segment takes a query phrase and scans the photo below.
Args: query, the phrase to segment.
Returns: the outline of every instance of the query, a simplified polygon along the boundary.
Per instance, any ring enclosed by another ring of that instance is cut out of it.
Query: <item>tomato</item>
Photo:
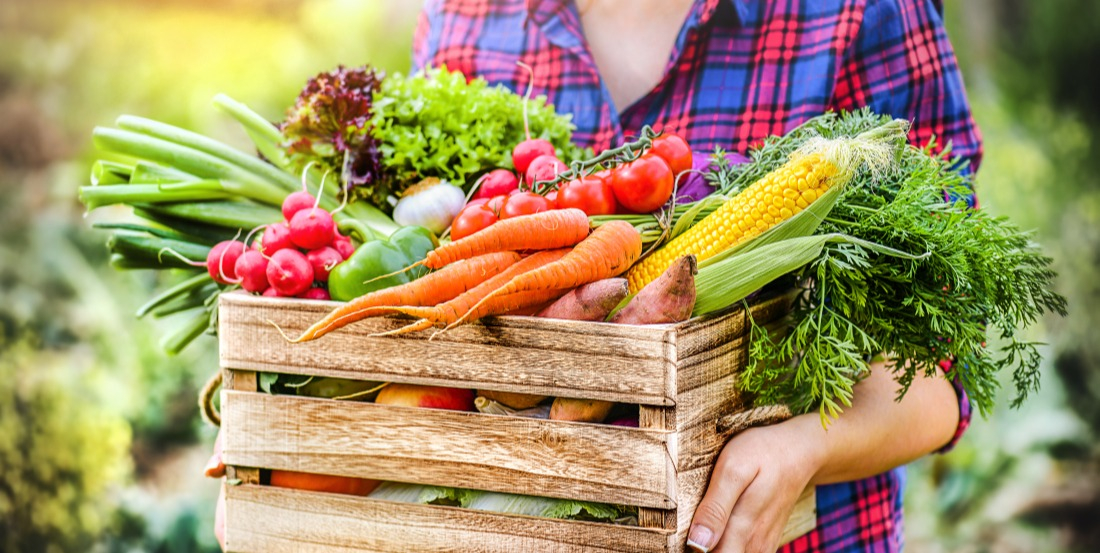
[[[561,209],[561,207],[558,203],[559,190],[553,190],[546,194],[546,198],[551,204],[553,209]]]
[[[379,481],[359,478],[316,474],[281,470],[272,470],[270,474],[270,485],[276,487],[298,489],[303,490],[364,496],[371,493],[380,483]]]
[[[581,179],[571,181],[562,187],[558,194],[558,207],[563,208],[575,208],[580,209],[590,216],[597,215],[607,215],[616,213],[618,206],[610,184],[603,179],[595,176],[588,176]]]
[[[459,240],[493,224],[498,220],[497,214],[487,205],[473,205],[465,208],[458,214],[452,223],[451,230],[451,240]]]
[[[612,172],[612,187],[615,197],[622,206],[633,213],[647,213],[657,210],[670,199],[673,189],[673,173],[667,162],[658,156],[647,153],[634,161],[617,168]]]
[[[692,154],[690,147],[684,138],[676,134],[666,133],[653,140],[653,144],[651,152],[665,160],[669,165],[674,177],[685,171],[689,170],[693,167]]]
[[[554,208],[553,204],[546,198],[532,192],[521,192],[509,197],[501,212],[500,219],[506,219],[522,215],[527,215],[550,210]]]

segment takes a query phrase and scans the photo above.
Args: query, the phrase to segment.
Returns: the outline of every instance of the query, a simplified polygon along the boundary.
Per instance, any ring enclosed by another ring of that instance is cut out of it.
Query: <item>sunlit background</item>
[[[215,432],[201,422],[195,400],[197,389],[217,367],[215,338],[205,337],[176,357],[164,356],[157,343],[177,321],[135,319],[133,314],[159,283],[147,272],[117,272],[108,267],[103,233],[93,230],[75,193],[88,179],[91,129],[125,113],[153,117],[245,148],[247,138],[209,103],[216,93],[225,92],[275,121],[309,76],[337,65],[371,64],[392,71],[406,71],[419,2],[364,0],[0,0],[0,551],[217,551],[211,528],[217,483],[200,477]],[[1070,298],[1071,317],[1047,320],[1031,337],[1049,343],[1043,390],[1018,411],[1003,405],[987,420],[976,420],[962,444],[951,454],[922,460],[910,473],[906,510],[908,551],[1099,551],[1100,543],[1100,451],[1095,440],[1100,424],[1100,341],[1092,314],[1100,305],[1100,82],[1100,3],[1094,1],[948,0],[947,19],[986,145],[986,158],[979,174],[979,196],[984,207],[1031,229],[1057,263],[1060,291]],[[95,218],[120,216],[103,209]]]

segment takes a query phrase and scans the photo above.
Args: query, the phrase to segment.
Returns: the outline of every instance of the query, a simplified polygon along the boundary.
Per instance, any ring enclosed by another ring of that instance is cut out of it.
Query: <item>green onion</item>
[[[233,183],[234,191],[246,197],[272,205],[280,205],[287,193],[285,189],[221,158],[182,145],[130,131],[98,127],[93,133],[93,139],[97,147],[103,150],[160,163],[208,179],[223,179],[227,188]]]
[[[184,347],[204,332],[210,325],[210,315],[204,310],[200,309],[196,309],[195,314],[182,325],[174,332],[164,337],[160,342],[160,347],[170,355],[178,354]]]
[[[224,94],[218,94],[213,101],[214,105],[220,110],[229,115],[239,122],[263,156],[276,166],[288,172],[292,172],[292,166],[281,146],[286,141],[281,131],[268,121],[248,107]]]
[[[284,219],[280,210],[250,201],[209,201],[203,202],[164,204],[134,204],[135,209],[141,209],[141,215],[149,213],[232,229],[250,230],[262,226],[279,222]],[[185,229],[180,231],[191,233]]]
[[[157,164],[146,161],[140,161],[134,165],[134,170],[129,181],[132,184],[159,184],[185,182],[199,180],[201,179],[196,176],[178,169]]]
[[[136,313],[136,317],[141,318],[148,313],[172,300],[190,293],[202,287],[208,283],[213,283],[212,279],[207,271],[203,271],[191,277],[166,290],[139,308]]]
[[[84,186],[79,188],[79,198],[89,211],[103,206],[119,204],[150,203],[158,203],[228,199],[232,196],[224,189],[219,181],[204,180],[186,183],[168,185],[146,184],[122,184],[106,186]]]
[[[122,129],[136,132],[183,146],[217,157],[245,170],[249,173],[263,178],[270,182],[279,184],[289,192],[297,190],[301,184],[290,174],[265,162],[253,155],[246,154],[214,139],[177,127],[146,118],[128,115],[122,115],[116,121],[117,126]]]
[[[123,184],[128,182],[135,167],[133,166],[106,160],[98,160],[93,163],[90,180],[93,186],[98,185],[104,185]]]
[[[204,263],[211,248],[204,246],[184,241],[119,232],[112,235],[108,240],[107,246],[109,251],[114,254],[121,254],[131,261],[156,263],[156,268],[192,268],[197,265],[187,263],[184,259],[190,260],[197,263]],[[166,250],[173,252],[179,255],[173,255]]]

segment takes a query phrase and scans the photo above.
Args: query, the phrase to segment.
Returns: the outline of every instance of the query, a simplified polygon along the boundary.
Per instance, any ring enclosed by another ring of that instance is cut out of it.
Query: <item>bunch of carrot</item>
[[[578,286],[621,275],[637,261],[642,252],[642,238],[633,226],[624,222],[612,222],[591,230],[587,215],[579,209],[564,209],[511,218],[461,239],[440,246],[419,263],[434,271],[413,282],[367,294],[337,308],[308,329],[292,342],[313,340],[348,324],[368,317],[401,313],[418,318],[411,324],[388,334],[399,334],[423,330],[436,326],[446,329],[487,316],[511,313],[548,304]]]

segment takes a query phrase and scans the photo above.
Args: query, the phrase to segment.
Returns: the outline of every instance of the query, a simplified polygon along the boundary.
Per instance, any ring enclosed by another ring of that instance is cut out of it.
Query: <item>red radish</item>
[[[266,274],[272,288],[276,289],[281,296],[295,296],[303,292],[310,287],[314,279],[313,270],[306,256],[296,249],[282,249],[273,254],[266,270]]]
[[[345,259],[335,248],[326,246],[318,249],[310,250],[306,255],[313,270],[314,280],[320,282],[327,282],[331,269]]]
[[[343,259],[347,259],[354,253],[355,248],[350,238],[342,235],[336,234],[333,240],[332,247],[340,254]]]
[[[322,300],[329,300],[332,298],[326,288],[310,288],[303,293],[296,296],[303,299]]]
[[[474,197],[475,199],[486,198],[490,198],[494,196],[507,194],[519,188],[519,181],[512,172],[505,169],[497,169],[490,172],[483,178],[480,186]]]
[[[291,242],[289,226],[284,222],[280,223],[268,225],[264,232],[262,240],[262,251],[266,256],[271,256],[276,252],[285,249],[291,248],[295,245]]]
[[[548,181],[554,179],[558,172],[565,170],[568,167],[553,155],[541,155],[531,162],[525,174],[526,181],[528,185],[532,184],[537,181]]]
[[[474,390],[454,388],[392,383],[381,390],[375,400],[378,404],[445,409],[463,411],[474,411]]]
[[[228,284],[237,282],[237,275],[235,268],[236,261],[244,252],[246,248],[245,243],[235,240],[228,240],[217,243],[209,252],[206,261],[206,268],[214,281],[221,284]]]
[[[313,208],[317,200],[313,195],[305,191],[298,191],[288,195],[284,200],[281,207],[282,213],[287,221],[290,221],[297,212],[303,209]]]
[[[266,274],[266,270],[269,263],[267,258],[260,252],[255,250],[247,250],[236,261],[234,272],[240,280],[241,287],[247,291],[252,292],[262,292],[266,290],[270,287]]]
[[[298,247],[309,250],[319,248],[330,245],[333,241],[335,224],[331,214],[326,210],[319,208],[309,208],[311,209],[298,211],[290,220],[289,227],[291,241]]]
[[[531,164],[539,157],[547,155],[551,156],[555,156],[555,150],[553,144],[546,140],[542,139],[528,139],[516,145],[512,154],[513,163],[518,173],[522,174],[526,174]]]
[[[262,292],[262,296],[269,297],[283,297],[274,287],[270,287]]]

